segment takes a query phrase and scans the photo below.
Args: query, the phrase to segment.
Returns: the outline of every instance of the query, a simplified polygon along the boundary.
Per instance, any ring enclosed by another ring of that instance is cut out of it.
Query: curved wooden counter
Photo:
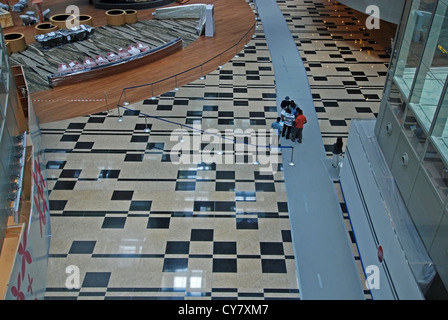
[[[244,49],[244,45],[250,41],[255,30],[255,15],[252,9],[245,0],[229,0],[223,1],[211,0],[207,2],[215,5],[215,37],[202,36],[188,46],[166,57],[131,70],[97,79],[92,79],[85,82],[56,87],[52,89],[31,94],[31,99],[36,113],[41,123],[63,120],[116,108],[122,92],[124,88],[138,86],[144,84],[153,83],[201,65],[205,63],[202,70],[205,75],[217,69],[219,65],[228,61],[234,57],[235,53]],[[201,69],[196,72],[185,73],[174,81],[164,81],[153,87],[154,94],[158,95],[196,80],[201,76]],[[104,10],[94,9],[92,5],[86,5],[87,1],[83,0],[72,0],[73,4],[78,5],[82,14],[88,14],[92,16],[96,27],[106,24]],[[151,90],[145,89],[128,91],[127,98],[131,103],[144,100],[151,97]],[[147,20],[152,19],[152,13],[156,9],[139,10],[139,20]],[[56,9],[64,6],[65,2],[61,0],[48,0],[47,5],[52,5]],[[204,3],[200,0],[190,0],[187,4]],[[211,59],[222,53],[222,59]],[[17,30],[24,30],[26,27],[18,26]]]
[[[166,44],[141,53],[137,56],[131,56],[117,61],[77,71],[59,74],[49,75],[48,78],[49,84],[53,87],[55,87],[84,82],[93,79],[98,79],[112,75],[121,73],[149,63],[154,62],[173,53],[182,49],[182,39],[178,38]]]

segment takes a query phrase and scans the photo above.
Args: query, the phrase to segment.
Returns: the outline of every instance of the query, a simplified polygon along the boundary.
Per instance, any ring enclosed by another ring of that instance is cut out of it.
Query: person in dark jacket
[[[338,168],[340,160],[341,155],[342,157],[343,152],[342,147],[343,149],[343,142],[341,137],[338,137],[336,141],[333,145],[333,151],[332,149],[333,157],[333,162],[332,166],[335,168]]]
[[[289,106],[290,106],[291,102],[289,96],[286,96],[284,100],[282,100],[281,104],[281,108],[282,110]]]

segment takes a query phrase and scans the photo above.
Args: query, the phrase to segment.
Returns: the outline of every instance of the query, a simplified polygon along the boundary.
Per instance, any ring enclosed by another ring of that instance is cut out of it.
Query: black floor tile
[[[212,163],[208,164],[204,162],[197,164],[197,170],[200,171],[215,171],[216,169],[216,163]]]
[[[50,210],[60,211],[64,209],[68,201],[66,200],[49,200],[49,204]]]
[[[203,111],[218,111],[218,106],[214,105],[204,105],[203,107]]]
[[[277,112],[277,107],[272,107],[274,106],[268,107],[270,106],[265,106],[264,109],[265,112]]]
[[[147,128],[150,130],[152,129],[152,124],[147,123],[149,124],[142,123],[144,124],[137,123],[136,125],[135,123],[134,131],[141,131]]]
[[[139,142],[144,143],[148,142],[149,136],[147,135],[134,135],[136,136],[132,136],[130,142]]]
[[[284,255],[283,243],[281,242],[260,242],[260,251],[262,255]]]
[[[265,273],[285,273],[287,272],[286,265],[285,261],[282,259],[262,259],[262,272]]]
[[[237,243],[235,242],[214,242],[213,247],[213,254],[236,254],[237,252]]]
[[[256,201],[256,192],[248,191],[237,191],[235,194],[235,200],[237,201],[241,201],[252,202]]]
[[[178,171],[177,179],[196,179],[197,173],[197,171],[195,170],[178,170]]]
[[[140,110],[131,110],[127,109],[123,112],[123,116],[139,116],[140,112]]]
[[[110,178],[115,179],[119,177],[120,171],[121,170],[101,170],[100,173],[99,178]]]
[[[256,218],[237,218],[236,221],[236,228],[239,229],[258,229],[258,219]]]
[[[161,110],[166,111],[171,111],[173,107],[172,105],[158,105],[156,109],[156,110],[161,111]]]
[[[265,116],[264,112],[249,112],[249,117],[259,117],[264,118]]]
[[[216,179],[223,179],[234,180],[235,178],[235,172],[233,171],[216,171]]]
[[[66,163],[66,161],[48,161],[46,165],[46,168],[49,169],[63,169]]]
[[[124,228],[126,220],[126,217],[105,217],[102,224],[101,228],[116,228],[120,229]]]
[[[192,229],[191,232],[190,241],[213,241],[214,230],[212,229]]]
[[[194,204],[194,211],[214,211],[215,209],[214,204],[216,204],[212,201],[195,201]]]
[[[253,125],[266,125],[266,120],[264,119],[250,119],[250,124]]]
[[[288,206],[287,202],[279,202],[277,203],[278,211],[281,212],[288,212]]]
[[[93,117],[93,116],[89,118],[88,123],[104,123],[104,122],[106,118],[107,117]]]
[[[162,142],[157,142],[153,143],[148,143],[146,149],[146,150],[155,151],[159,151],[163,152],[164,148],[164,143]]]
[[[283,230],[281,231],[282,235],[282,241],[285,242],[292,242],[292,238],[291,231],[289,230]]]
[[[374,100],[378,100],[381,98],[378,95],[374,94],[364,94],[364,97],[367,99]]]
[[[82,287],[96,287],[107,288],[111,274],[111,272],[86,272],[82,285]]]
[[[53,189],[54,190],[73,190],[75,186],[76,182],[77,181],[57,181],[54,186]]]
[[[175,99],[173,103],[173,105],[178,105],[187,106],[189,103],[189,99]]]
[[[225,272],[236,273],[237,271],[237,259],[226,259],[214,258],[213,261],[213,267],[212,271],[215,272]]]
[[[355,110],[359,113],[373,113],[372,109],[369,107],[356,107]]]
[[[92,149],[92,148],[94,144],[94,142],[77,142],[74,147],[74,149]]]
[[[347,124],[345,120],[328,120],[330,121],[330,125],[333,126],[347,126]]]
[[[220,212],[226,211],[235,212],[236,210],[236,206],[235,202],[231,201],[216,201],[215,204],[215,211]]]
[[[194,191],[196,187],[196,182],[191,182],[180,181],[176,182],[175,190],[178,191]]]
[[[218,121],[218,125],[234,125],[234,119],[227,119],[219,118]]]
[[[94,250],[95,244],[96,246],[96,241],[73,241],[71,247],[69,251],[69,254],[92,254]]]
[[[63,135],[60,140],[62,142],[74,142],[78,141],[78,140],[80,137],[80,135],[72,135],[66,134],[68,135]]]
[[[235,189],[235,182],[219,182],[219,181],[215,183],[215,191],[234,191]]]
[[[77,170],[66,169],[62,170],[60,175],[59,178],[78,178],[80,175],[82,170]]]
[[[147,228],[150,229],[168,229],[170,224],[170,218],[158,217],[149,217],[148,219]]]
[[[188,267],[188,259],[186,258],[166,258],[165,257],[162,271],[165,272],[183,272],[187,271]]]
[[[86,125],[86,123],[70,123],[68,127],[66,128],[69,129],[76,130],[80,130],[84,129],[84,128]]]
[[[186,124],[194,125],[195,124],[200,124],[202,123],[202,119],[200,118],[186,118],[185,123]]]
[[[124,161],[129,162],[142,162],[144,157],[144,154],[126,154]]]
[[[255,188],[257,192],[275,192],[275,184],[273,183],[266,183],[256,182],[255,184]]]
[[[254,171],[254,176],[255,180],[274,180],[274,178],[273,174],[271,174],[264,172]]]
[[[150,211],[152,203],[152,201],[131,201],[129,211]]]
[[[133,195],[134,191],[114,191],[112,196],[111,199],[112,200],[132,200]]]
[[[228,117],[233,118],[234,116],[234,112],[232,111],[220,111],[219,110],[218,115],[219,118],[224,117]]]
[[[187,111],[187,117],[202,117],[202,111]]]
[[[165,254],[187,254],[189,253],[190,243],[189,241],[167,241],[165,252]]]

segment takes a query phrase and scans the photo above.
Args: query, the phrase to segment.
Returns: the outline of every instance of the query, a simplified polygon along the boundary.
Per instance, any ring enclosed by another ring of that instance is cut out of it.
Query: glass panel
[[[432,139],[446,160],[448,157],[448,91],[446,91],[442,102],[439,110],[437,116],[432,134]]]
[[[428,35],[432,17],[432,13],[435,5],[435,0],[414,0],[412,5],[405,30],[395,72],[394,78],[407,98],[408,98],[419,62],[425,47],[426,40]]]
[[[409,109],[407,113],[405,121],[403,125],[404,132],[410,143],[421,160],[422,155],[423,157],[424,148],[427,137],[424,131],[411,110]]]
[[[390,108],[400,124],[402,124],[404,114],[406,106],[405,98],[404,98],[395,82],[391,80],[391,85],[389,95],[387,101]]]
[[[8,90],[9,78],[8,80],[9,74],[9,59],[4,41],[0,41],[1,54],[0,57],[0,105],[6,109],[3,110],[5,114],[7,105],[5,92]],[[3,40],[3,32],[0,33],[2,38]]]
[[[1,105],[0,108],[0,141],[1,139],[3,130],[4,122],[4,116],[2,111],[1,110]]]
[[[443,202],[445,202],[448,192],[448,170],[445,163],[443,158],[430,139],[430,141],[424,159],[423,166],[427,172],[430,178],[433,185],[437,191]]]
[[[448,73],[448,51],[442,48],[448,47],[448,12],[447,7],[444,3],[440,2],[436,10],[430,32],[427,42],[415,85],[413,90],[410,104],[416,115],[420,120],[425,129],[428,131],[430,127],[446,81]]]

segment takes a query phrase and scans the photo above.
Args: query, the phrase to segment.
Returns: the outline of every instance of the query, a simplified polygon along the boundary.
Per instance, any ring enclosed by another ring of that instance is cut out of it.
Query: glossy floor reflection
[[[52,231],[46,295],[48,299],[300,299],[291,235],[282,164],[275,164],[268,173],[259,171],[262,165],[254,165],[253,150],[243,143],[238,148],[233,144],[220,155],[209,150],[210,137],[202,136],[203,140],[194,146],[194,132],[179,132],[180,126],[148,117],[149,133],[145,132],[145,114],[188,125],[199,125],[202,130],[216,129],[223,137],[233,137],[234,130],[268,130],[277,117],[275,78],[261,24],[254,38],[239,56],[207,76],[175,91],[131,105],[119,124],[117,110],[43,125],[42,130],[46,152]],[[278,1],[305,61],[327,152],[337,136],[346,138],[351,117],[374,117],[378,109],[387,61],[383,48],[365,31],[352,31],[372,47],[368,54],[353,47],[345,26],[337,18],[338,13],[353,16],[357,15],[340,4],[296,0],[286,2]],[[67,278],[66,267],[76,265],[80,272],[80,288],[68,290],[64,284]],[[327,21],[334,20],[332,34],[341,34],[336,38],[315,31],[324,23],[320,10]],[[192,145],[182,153],[189,161],[174,164],[182,138]],[[205,155],[212,155],[223,161],[203,161]],[[355,242],[352,238],[355,258],[360,264]],[[281,155],[272,153],[272,159],[281,162]],[[311,7],[319,6],[315,12],[307,10]],[[217,143],[228,147],[225,140]],[[352,232],[347,218],[347,231]]]

